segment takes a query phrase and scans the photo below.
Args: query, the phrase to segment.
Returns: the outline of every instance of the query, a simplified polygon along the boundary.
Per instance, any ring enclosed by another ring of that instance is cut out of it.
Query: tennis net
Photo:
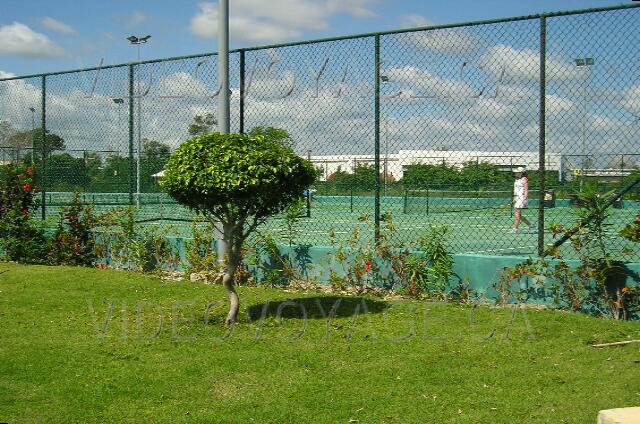
[[[512,191],[470,191],[448,190],[416,189],[414,190],[406,190],[403,205],[403,212],[407,214],[429,214],[486,210],[492,210],[495,212],[501,212],[510,213],[512,206]],[[529,206],[532,207],[534,202],[537,204],[538,191],[533,190],[529,190]]]

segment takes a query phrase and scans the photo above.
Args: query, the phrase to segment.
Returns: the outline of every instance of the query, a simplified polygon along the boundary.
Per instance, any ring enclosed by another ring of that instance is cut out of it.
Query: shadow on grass
[[[249,306],[246,311],[252,321],[263,317],[302,318],[315,319],[325,319],[329,317],[349,317],[354,315],[356,311],[360,314],[369,313],[382,313],[388,306],[388,302],[358,297],[330,296],[317,296],[292,299],[281,301],[267,302]]]

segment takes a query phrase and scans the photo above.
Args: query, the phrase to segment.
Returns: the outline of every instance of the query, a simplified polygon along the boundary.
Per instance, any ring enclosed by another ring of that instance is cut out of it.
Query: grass
[[[108,270],[0,264],[0,422],[157,422],[362,423],[595,422],[598,409],[640,405],[640,349],[637,343],[618,348],[594,349],[589,343],[640,338],[639,323],[613,322],[557,311],[503,309],[454,304],[339,297],[266,288],[240,287],[244,310],[239,324],[226,339],[222,323],[227,302],[220,287],[184,282],[168,282],[142,275]],[[334,319],[322,318],[339,299]],[[209,303],[208,326],[204,316]],[[158,330],[161,314],[165,324]],[[308,319],[302,319],[302,304]]]

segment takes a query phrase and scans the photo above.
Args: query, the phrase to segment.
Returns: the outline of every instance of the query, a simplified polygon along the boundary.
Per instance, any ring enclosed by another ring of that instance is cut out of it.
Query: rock
[[[605,410],[599,411],[597,424],[640,424],[640,407],[631,407],[627,408],[621,408]]]
[[[189,278],[191,282],[207,281],[206,276],[203,275],[198,273],[191,273]]]

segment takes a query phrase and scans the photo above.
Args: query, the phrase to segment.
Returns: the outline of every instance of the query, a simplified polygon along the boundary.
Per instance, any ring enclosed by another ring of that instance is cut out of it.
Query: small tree
[[[256,136],[261,135],[267,140],[276,142],[286,147],[293,148],[295,147],[295,143],[290,134],[286,129],[275,127],[265,127],[259,126],[251,129],[248,134],[251,136]]]
[[[214,114],[210,113],[206,113],[205,115],[195,115],[193,123],[189,124],[188,131],[189,135],[193,136],[204,135],[212,132],[213,128],[217,126],[218,122]]]
[[[180,203],[204,215],[208,221],[221,223],[224,243],[229,247],[224,269],[223,284],[230,298],[230,309],[225,323],[231,325],[236,322],[239,306],[239,299],[234,287],[235,270],[242,261],[242,245],[250,234],[269,217],[282,211],[285,207],[303,196],[304,189],[314,182],[317,175],[314,166],[291,150],[274,141],[268,140],[261,136],[212,133],[194,138],[182,144],[171,156],[167,164],[161,186],[164,190]]]

